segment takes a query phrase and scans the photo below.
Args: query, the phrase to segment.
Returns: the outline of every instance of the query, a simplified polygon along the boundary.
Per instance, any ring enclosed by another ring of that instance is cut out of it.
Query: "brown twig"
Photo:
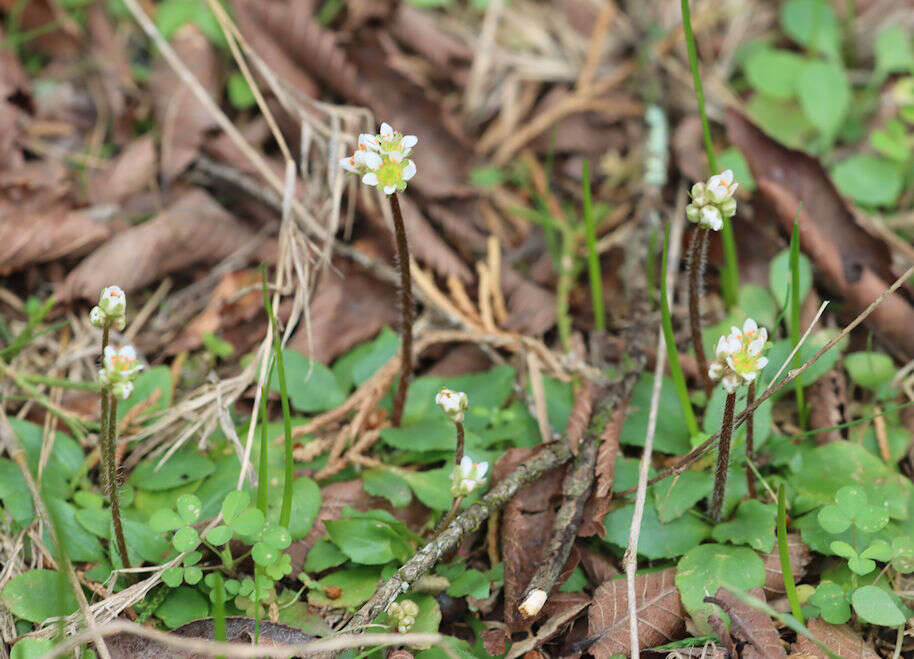
[[[708,374],[708,364],[702,339],[700,305],[703,289],[703,275],[705,267],[708,242],[709,228],[698,228],[692,235],[687,254],[689,273],[688,305],[691,336],[700,378],[707,395],[710,396],[714,386]]]
[[[727,481],[731,440],[733,428],[733,421],[736,397],[736,392],[727,394],[720,434],[720,440],[718,446],[718,453],[710,513],[712,519],[716,522],[720,522],[723,510],[725,490]]]
[[[747,417],[746,424],[746,458],[747,460],[746,471],[748,490],[748,494],[751,499],[755,499],[757,495],[755,483],[755,476],[753,468],[755,456],[754,445],[754,418],[752,414]],[[755,399],[755,390],[756,384],[754,381],[749,384],[747,395],[747,408],[751,407]]]
[[[400,273],[401,333],[402,348],[401,373],[394,401],[392,423],[394,427],[400,427],[409,382],[412,372],[412,349],[413,303],[410,274],[410,258],[406,232],[397,193],[389,195],[394,223],[398,265]]]

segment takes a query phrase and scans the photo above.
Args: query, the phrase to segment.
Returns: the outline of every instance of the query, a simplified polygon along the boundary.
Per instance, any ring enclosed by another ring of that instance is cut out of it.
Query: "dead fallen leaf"
[[[878,659],[879,655],[850,627],[846,625],[833,625],[818,618],[814,618],[807,621],[807,627],[811,633],[837,655],[846,659]],[[828,655],[810,639],[801,635],[791,648],[792,652],[819,659],[826,659]]]
[[[842,424],[846,421],[845,414],[848,404],[846,379],[842,369],[835,368],[826,373],[812,384],[807,390],[810,410],[809,421],[810,430],[825,430],[814,435],[817,446],[844,440],[841,429],[834,427]]]
[[[155,62],[150,82],[151,95],[155,103],[155,118],[161,132],[161,173],[165,182],[170,182],[190,164],[196,156],[207,131],[217,126],[216,120],[196,98],[188,86],[184,84],[164,59],[160,56]],[[220,94],[220,64],[213,46],[197,27],[191,23],[187,23],[178,30],[171,39],[171,43],[180,58],[188,67],[211,97],[218,99]]]
[[[627,399],[619,404],[612,414],[602,434],[595,467],[595,487],[584,509],[584,519],[579,530],[578,535],[582,537],[597,535],[604,538],[606,532],[603,520],[608,512],[612,496],[612,487],[614,480],[616,461],[619,451],[619,439],[629,400]]]
[[[592,584],[601,584],[612,579],[621,573],[614,564],[605,556],[592,547],[582,543],[579,547],[579,551],[581,558],[581,566],[584,570]]]
[[[768,601],[784,596],[786,592],[784,586],[779,554],[776,546],[772,551],[763,555],[766,574],[764,589],[766,598]],[[787,541],[791,567],[795,581],[799,581],[806,573],[808,564],[812,559],[812,551],[802,540],[798,533],[788,533]]]
[[[732,636],[743,641],[746,645],[741,655],[741,659],[773,659],[787,656],[780,638],[777,628],[771,618],[765,613],[738,599],[724,588],[719,588],[714,599],[716,604],[722,607],[731,619],[730,631]],[[765,597],[762,588],[749,590],[749,594],[764,601]]]
[[[485,651],[491,656],[504,655],[507,651],[507,644],[510,640],[510,636],[506,630],[501,627],[483,630],[481,634]]]
[[[105,286],[115,281],[126,291],[132,291],[157,280],[167,274],[196,263],[214,264],[243,248],[257,245],[257,236],[232,216],[205,192],[199,189],[192,189],[181,194],[160,213],[148,221],[121,233],[88,256],[71,272],[58,291],[59,300],[66,301],[81,297],[91,300]]]
[[[89,187],[89,198],[92,203],[117,202],[133,195],[148,187],[155,185],[156,163],[155,143],[153,135],[147,135],[131,141],[106,167],[93,174]]]
[[[408,3],[397,3],[390,26],[391,32],[400,40],[442,69],[447,69],[459,63],[466,63],[472,59],[473,52],[464,41],[443,30],[430,12],[420,10]]]
[[[553,292],[532,282],[504,263],[501,273],[501,278],[509,315],[505,325],[506,329],[534,335],[542,335],[554,326],[556,321],[556,306]]]
[[[443,377],[451,377],[473,373],[477,373],[485,371],[492,367],[492,362],[489,356],[474,344],[464,343],[453,347],[447,346],[443,348],[443,356],[430,367],[424,371],[423,375]],[[433,349],[429,349],[430,354]]]
[[[676,568],[670,568],[657,572],[636,574],[636,601],[639,641],[642,647],[653,647],[679,638],[685,628],[685,612],[674,580]],[[627,586],[624,577],[602,583],[595,592],[589,612],[588,635],[601,637],[589,650],[597,659],[607,659],[618,652],[627,656],[631,654]]]

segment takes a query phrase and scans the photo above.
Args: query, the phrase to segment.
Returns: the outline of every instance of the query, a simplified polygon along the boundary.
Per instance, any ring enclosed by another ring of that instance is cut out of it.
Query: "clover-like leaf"
[[[177,530],[172,539],[172,543],[175,549],[180,552],[192,551],[197,545],[199,541],[199,536],[197,532],[193,527],[186,526]]]
[[[273,580],[278,581],[291,572],[291,560],[288,554],[283,553],[274,564],[265,568],[265,571]]]
[[[867,533],[875,533],[879,531],[887,525],[889,521],[888,513],[883,506],[875,505],[865,505],[858,514],[854,516],[854,523],[857,528]]]
[[[893,539],[892,544],[892,553],[891,562],[893,569],[900,573],[905,573],[914,572],[914,537],[908,536],[900,536]]]
[[[850,607],[843,589],[835,583],[830,581],[822,581],[808,601],[819,608],[823,620],[833,624],[842,624],[848,621],[851,615]]]
[[[194,566],[184,568],[184,580],[190,585],[195,585],[200,582],[203,576],[201,568]]]
[[[835,493],[835,503],[847,516],[853,519],[860,513],[867,504],[867,499],[865,493],[860,487],[854,486],[843,486]]]
[[[178,514],[187,526],[197,522],[202,512],[202,504],[199,498],[192,494],[182,494],[176,501],[176,509]]]
[[[149,519],[148,526],[156,532],[161,533],[178,529],[185,525],[179,516],[173,510],[164,508],[155,511]]]
[[[242,580],[237,591],[238,595],[246,597],[250,595],[253,591],[254,587],[254,583],[252,579],[248,577]]]
[[[893,551],[891,546],[885,541],[881,539],[875,539],[865,550],[860,553],[860,558],[865,558],[878,560],[884,562],[888,561],[892,556]]]
[[[225,525],[219,525],[209,530],[205,536],[207,541],[211,544],[217,546],[221,546],[230,540],[233,534],[233,532],[231,528]]]
[[[853,607],[859,618],[868,623],[890,627],[897,627],[905,623],[905,617],[891,597],[885,590],[873,585],[861,587],[854,591],[852,598]]]
[[[180,567],[171,567],[163,571],[162,575],[162,579],[165,584],[172,588],[176,588],[181,585],[184,575],[184,569]]]
[[[870,573],[876,568],[876,564],[873,560],[866,558],[855,557],[848,559],[848,568],[855,573],[862,576]]]
[[[279,551],[262,542],[256,542],[252,549],[252,557],[257,565],[266,567],[274,564],[279,555]]]
[[[201,560],[202,556],[202,552],[198,551],[189,551],[185,556],[182,563],[185,567],[189,567],[197,564]]]
[[[241,583],[237,580],[233,579],[229,579],[225,581],[224,586],[227,593],[234,595],[238,593]]]
[[[236,517],[231,523],[232,528],[239,534],[243,536],[256,536],[260,531],[264,522],[264,514],[257,508],[248,508]]]
[[[827,532],[834,535],[842,533],[848,529],[852,521],[844,512],[841,508],[834,504],[830,504],[821,508],[818,513],[818,520],[821,527]]]
[[[834,554],[850,559],[858,557],[857,553],[851,545],[842,541],[834,541],[830,544],[830,548]]]
[[[242,513],[250,505],[250,496],[248,492],[241,490],[237,490],[228,494],[223,501],[222,508],[222,514],[226,523],[231,525]]]
[[[272,525],[265,528],[261,534],[261,541],[272,548],[280,551],[288,547],[291,543],[291,536],[287,529],[281,526],[276,525]]]

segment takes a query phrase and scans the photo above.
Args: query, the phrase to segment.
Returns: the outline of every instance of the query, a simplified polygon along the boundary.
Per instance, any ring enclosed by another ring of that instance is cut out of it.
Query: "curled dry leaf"
[[[534,283],[507,265],[502,265],[501,278],[508,310],[508,318],[505,324],[506,329],[534,335],[542,335],[554,326],[556,321],[556,307],[554,294],[549,290]]]
[[[730,631],[733,637],[746,643],[740,659],[773,659],[787,656],[780,638],[777,628],[771,618],[763,612],[740,600],[724,588],[719,588],[713,602],[722,607],[731,618]],[[765,597],[762,588],[749,590],[749,594],[764,601]]]
[[[765,579],[764,592],[767,600],[772,600],[786,595],[780,561],[778,549],[776,546],[772,551],[763,555],[765,571]],[[791,567],[795,581],[799,581],[807,573],[807,566],[813,557],[811,549],[804,543],[798,533],[788,533],[787,541]]]
[[[182,194],[162,212],[148,221],[121,233],[88,256],[70,273],[58,292],[60,300],[80,298],[92,299],[108,284],[115,281],[126,291],[132,291],[157,280],[167,274],[196,263],[214,264],[243,248],[258,244],[256,235],[227,212],[205,192],[195,188]]]
[[[845,299],[853,313],[859,313],[885,291],[895,278],[890,270],[891,256],[888,246],[859,227],[845,202],[838,193],[818,161],[803,153],[786,148],[775,142],[739,113],[730,111],[726,120],[729,137],[745,154],[760,192],[772,206],[784,232],[789,233],[796,218],[799,223],[801,247],[819,269],[828,288]],[[914,323],[914,307],[903,297],[897,293],[887,298],[872,314],[867,322],[893,347],[908,358],[914,355],[914,333],[909,332]]]
[[[160,57],[155,62],[150,82],[151,95],[155,103],[155,118],[161,132],[161,174],[168,183],[184,170],[196,157],[206,132],[217,126],[216,120],[196,98],[190,88],[183,83],[164,58]],[[211,43],[193,23],[187,23],[176,32],[171,42],[178,55],[211,97],[219,99],[220,89],[219,60]]]
[[[814,618],[807,621],[807,627],[812,634],[838,656],[857,659],[878,659],[879,655],[875,652],[871,646],[848,625],[833,625],[818,618]],[[798,654],[817,659],[827,659],[826,653],[811,640],[804,636],[798,636],[798,640],[793,644],[791,650],[794,655]]]
[[[578,533],[582,537],[597,535],[604,538],[606,531],[602,521],[609,511],[612,494],[616,462],[619,451],[619,440],[623,423],[628,406],[629,400],[621,402],[613,412],[602,433],[595,468],[595,480],[596,484],[585,507],[584,514],[584,519]]]
[[[670,568],[657,572],[637,574],[635,578],[636,605],[639,641],[642,647],[653,647],[677,639],[684,631],[686,614],[674,580],[676,568]],[[626,579],[614,579],[600,585],[595,592],[589,612],[588,636],[598,638],[590,650],[596,659],[607,659],[618,652],[627,656],[631,654],[627,586]]]
[[[89,186],[89,198],[93,203],[118,202],[131,196],[147,188],[155,185],[156,163],[155,143],[152,135],[146,135],[132,141],[105,167],[94,174]]]

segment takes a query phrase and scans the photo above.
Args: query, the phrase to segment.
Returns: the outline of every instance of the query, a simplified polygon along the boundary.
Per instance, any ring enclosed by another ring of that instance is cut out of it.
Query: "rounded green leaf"
[[[205,597],[195,588],[182,586],[172,592],[156,610],[155,615],[164,622],[167,627],[172,629],[191,621],[209,616],[210,610],[209,604]]]
[[[281,526],[271,525],[263,530],[261,537],[261,541],[268,546],[278,550],[283,550],[291,544],[292,537],[287,530]]]
[[[842,624],[848,621],[851,615],[850,606],[844,591],[838,584],[830,581],[822,581],[808,601],[819,608],[823,620],[833,624]]]
[[[189,551],[184,557],[182,563],[185,567],[196,565],[200,561],[202,557],[202,552],[198,551]]]
[[[162,575],[162,579],[165,584],[172,588],[176,588],[181,585],[184,575],[184,569],[180,567],[170,567],[163,571]]]
[[[801,106],[808,120],[827,136],[835,135],[843,122],[850,104],[851,96],[850,85],[844,71],[835,64],[818,61],[806,61],[796,80],[797,90]]]
[[[51,617],[68,615],[77,609],[77,603],[68,583],[63,582],[60,573],[53,570],[40,569],[27,571],[15,577],[6,584],[0,597],[5,605],[15,616],[31,622],[40,623]]]
[[[892,556],[893,551],[890,545],[884,540],[880,539],[876,539],[859,555],[863,558],[866,558],[878,560],[884,562],[888,561]]]
[[[206,539],[210,544],[217,546],[221,546],[230,540],[233,534],[232,528],[224,525],[219,525],[214,527],[207,532]]]
[[[223,518],[227,524],[232,524],[250,504],[250,496],[248,492],[243,490],[237,490],[229,493],[225,498],[222,505],[222,512]]]
[[[238,515],[231,524],[232,528],[239,534],[243,536],[256,536],[260,531],[264,522],[264,514],[257,508],[248,508]]]
[[[897,572],[904,573],[914,572],[914,539],[910,536],[900,536],[892,540],[892,555],[891,560],[892,566]]]
[[[858,558],[850,558],[848,561],[848,568],[855,573],[862,576],[871,573],[876,567],[875,561],[865,558]]]
[[[183,494],[176,500],[176,509],[179,516],[183,519],[185,524],[190,525],[196,522],[200,517],[202,510],[202,505],[200,499],[196,496],[192,494]]]
[[[857,528],[868,533],[876,533],[887,525],[889,521],[888,514],[884,507],[877,505],[867,505],[854,517],[854,523]]]
[[[198,566],[194,566],[184,568],[184,580],[190,585],[195,585],[200,582],[203,576],[203,572]]]
[[[695,620],[697,611],[703,610],[705,614],[697,618],[703,624],[710,607],[702,601],[705,597],[714,595],[722,585],[741,590],[747,590],[762,586],[765,581],[765,569],[763,561],[756,552],[748,548],[717,544],[703,544],[691,549],[678,563],[675,581],[686,609]]]
[[[853,607],[859,618],[868,623],[890,627],[897,627],[905,623],[904,615],[887,592],[877,586],[870,585],[861,587],[854,591],[852,598]]]
[[[896,371],[892,358],[882,352],[862,351],[847,354],[844,361],[846,370],[853,381],[864,388],[874,390],[891,381]]]
[[[172,509],[159,509],[152,514],[148,523],[149,527],[155,531],[161,533],[178,529],[185,525],[177,514]]]
[[[805,61],[803,57],[792,51],[763,48],[752,53],[745,62],[744,68],[747,80],[754,89],[776,99],[783,100],[788,100],[796,94],[796,80],[803,67]]]
[[[832,177],[840,192],[852,198],[859,203],[868,206],[889,206],[894,204],[903,187],[903,177],[898,164],[887,159],[867,154],[858,154],[849,157],[836,165],[831,172]]]
[[[775,542],[775,527],[777,508],[774,504],[764,504],[752,499],[742,502],[732,520],[719,524],[713,529],[712,536],[717,542],[729,542],[733,544],[746,544],[759,551],[769,552],[773,549]]]
[[[184,527],[176,531],[172,539],[172,543],[176,550],[180,552],[184,552],[193,550],[199,542],[199,536],[196,530],[191,527]]]
[[[836,535],[844,532],[851,526],[851,520],[837,505],[828,505],[819,510],[818,515],[818,520],[820,525],[826,532]]]
[[[257,564],[264,567],[272,565],[279,556],[279,552],[275,549],[262,542],[258,542],[253,546],[252,553],[252,557]]]
[[[332,371],[318,361],[312,360],[296,350],[286,349],[282,351],[284,363],[286,384],[289,399],[293,407],[302,412],[320,412],[332,409],[343,403],[346,397]],[[278,369],[273,369],[269,390],[279,393]]]
[[[838,57],[840,49],[840,27],[834,11],[830,4],[825,0],[791,0],[781,6],[780,17],[781,26],[789,37],[800,45],[833,57]]]
[[[137,488],[149,491],[159,491],[173,489],[203,479],[214,471],[215,467],[214,463],[206,456],[199,454],[194,450],[183,450],[176,453],[160,466],[160,458],[151,459],[140,463],[134,470],[130,478],[130,483]]]
[[[240,584],[239,580],[233,579],[226,580],[224,585],[226,592],[231,595],[235,595],[239,592]]]
[[[835,495],[835,503],[846,516],[853,519],[863,511],[867,505],[867,500],[865,492],[860,488],[856,486],[844,486],[837,491]]]
[[[836,555],[849,559],[857,557],[857,553],[851,545],[843,541],[834,541],[830,543],[830,550]]]
[[[10,653],[10,659],[38,659],[54,648],[54,641],[47,639],[24,638],[15,644]]]

